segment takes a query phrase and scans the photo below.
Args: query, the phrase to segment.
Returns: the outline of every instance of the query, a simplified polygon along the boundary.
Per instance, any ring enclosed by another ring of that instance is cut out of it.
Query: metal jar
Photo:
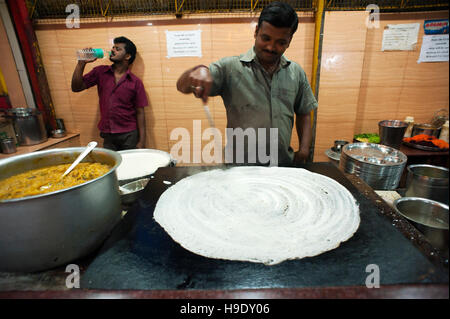
[[[98,162],[111,165],[112,169],[106,174],[100,177],[82,184],[50,193],[27,197],[0,201],[0,271],[19,272],[31,272],[44,270],[65,264],[89,254],[101,245],[121,216],[121,208],[117,177],[115,171],[121,162],[121,156],[116,152],[97,147],[82,161],[87,162]],[[48,150],[21,155],[5,159],[0,162],[0,181],[11,176],[34,169],[54,165],[70,163],[85,149],[81,147]]]
[[[0,140],[0,144],[1,152],[7,154],[11,154],[16,152],[16,146],[13,138],[4,138]]]
[[[24,146],[39,144],[44,142],[48,140],[48,138],[43,119],[42,114],[38,109],[32,108],[14,108],[6,110],[7,114],[6,117],[11,118],[13,122],[14,128],[19,145]]]
[[[418,124],[414,124],[411,135],[412,137],[418,135],[423,134],[436,137],[437,138],[438,138],[441,130],[441,129],[442,128],[433,126],[430,124],[424,124],[416,123]]]
[[[18,145],[16,138],[15,130],[14,130],[12,121],[9,119],[5,118],[0,118],[0,139],[8,138],[12,138],[13,139],[14,145]]]
[[[408,173],[407,175],[405,196],[412,197],[419,197],[434,200],[448,205],[449,201],[449,169],[442,167],[424,164],[419,164],[415,165],[409,165],[407,168]]]
[[[353,174],[359,177],[375,190],[392,190],[397,188],[408,158],[402,152],[390,147],[382,145],[370,143],[353,143],[345,145],[342,149],[339,166],[341,170],[347,173]]]
[[[379,129],[380,140],[380,144],[382,144],[399,150],[402,143],[403,137],[408,126],[408,123],[402,121],[396,120],[385,120],[378,123]]]

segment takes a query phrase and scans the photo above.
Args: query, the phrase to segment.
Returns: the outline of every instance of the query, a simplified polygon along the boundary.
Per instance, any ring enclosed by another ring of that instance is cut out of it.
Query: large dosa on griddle
[[[256,262],[273,265],[289,259],[297,259],[314,256],[338,247],[340,243],[349,239],[357,231],[360,221],[358,205],[349,191],[339,183],[325,176],[299,168],[261,167],[237,167],[225,170],[220,169],[203,172],[183,179],[165,191],[157,203],[154,214],[155,219],[173,239],[186,249],[194,253],[211,258]]]

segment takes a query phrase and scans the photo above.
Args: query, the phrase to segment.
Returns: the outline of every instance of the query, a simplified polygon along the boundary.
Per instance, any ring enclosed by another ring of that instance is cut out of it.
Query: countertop
[[[400,147],[400,151],[404,153],[407,156],[449,156],[449,151],[448,149],[444,151],[432,151],[419,149],[407,146],[403,144]]]
[[[14,156],[33,152],[46,149],[46,148],[53,147],[60,143],[64,142],[80,135],[79,133],[68,133],[65,137],[59,138],[51,138],[51,137],[45,142],[39,144],[28,146],[17,146],[17,151],[14,153],[8,154],[0,153],[0,159],[6,158]]]
[[[448,258],[432,247],[416,229],[398,214],[358,177],[338,171],[336,167],[328,163],[313,163],[304,167],[336,178],[354,194],[365,210],[360,232],[335,250],[304,260],[288,261],[277,269],[253,264],[209,260],[200,256],[195,256],[172,243],[164,243],[160,248],[167,249],[185,263],[176,266],[179,278],[171,278],[161,273],[157,283],[147,288],[144,276],[159,260],[150,260],[152,252],[141,245],[142,230],[149,231],[154,238],[160,238],[160,231],[150,229],[152,206],[162,190],[150,192],[150,182],[144,192],[143,197],[134,204],[99,251],[75,263],[80,265],[82,288],[67,289],[65,284],[68,274],[64,267],[44,272],[32,274],[0,273],[0,298],[265,298],[269,299],[280,298],[448,298]],[[211,266],[226,271],[248,269],[250,275],[254,275],[253,270],[257,269],[263,278],[274,278],[268,284],[250,282],[241,286],[217,280],[214,273],[211,282],[203,281],[202,268]],[[358,260],[361,256],[361,263],[373,260],[385,269],[390,266],[400,268],[390,274],[381,275],[381,287],[369,289],[364,284],[365,273],[352,275],[352,271],[359,269]],[[196,168],[160,168],[154,175],[154,184],[172,177],[181,178]],[[123,257],[132,246],[135,255],[142,259],[148,269],[138,268],[134,274],[130,266],[134,259],[112,260],[116,257]],[[311,281],[296,278],[296,269],[310,272],[320,266]],[[378,232],[394,240],[393,244],[379,245],[383,239],[370,232],[371,227],[379,227]],[[186,271],[195,270],[195,266],[184,264],[189,261],[200,267],[200,271],[184,278]],[[401,262],[390,256],[400,250],[406,260]],[[174,263],[159,268],[173,271]],[[184,280],[174,288],[171,279],[176,283],[180,278]],[[329,280],[320,277],[326,269],[329,273],[324,274]],[[345,256],[352,253],[356,262]],[[367,242],[367,252],[363,247]],[[375,243],[376,249],[370,250]],[[114,270],[122,272],[114,274]]]

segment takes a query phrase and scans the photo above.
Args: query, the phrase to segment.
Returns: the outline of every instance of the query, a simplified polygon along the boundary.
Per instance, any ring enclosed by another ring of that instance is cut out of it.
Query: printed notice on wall
[[[193,30],[191,31],[166,31],[167,57],[167,58],[180,57],[202,57],[201,38],[201,30]]]
[[[420,23],[414,23],[410,24],[406,24],[388,25],[387,26],[383,33],[382,47],[382,51],[402,50],[406,50],[410,51],[414,49],[415,44],[417,44],[418,34],[420,27]]]
[[[417,62],[419,63],[424,62],[449,62],[449,35],[447,34],[445,35],[424,35],[419,59]]]

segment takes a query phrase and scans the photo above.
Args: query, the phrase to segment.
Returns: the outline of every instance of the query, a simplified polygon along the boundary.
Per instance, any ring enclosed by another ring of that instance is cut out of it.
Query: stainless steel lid
[[[40,109],[32,108],[14,108],[10,109],[7,109],[6,112],[10,115],[18,117],[24,117],[28,116],[41,114],[42,113],[38,110]]]
[[[5,144],[13,143],[14,141],[14,139],[10,137],[7,137],[0,139],[0,143]]]

